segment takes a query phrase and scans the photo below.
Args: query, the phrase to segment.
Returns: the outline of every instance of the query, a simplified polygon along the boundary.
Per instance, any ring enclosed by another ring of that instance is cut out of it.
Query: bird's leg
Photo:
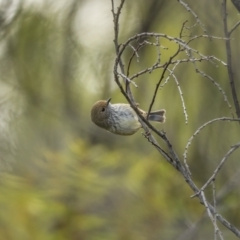
[[[146,138],[150,138],[148,137],[150,136],[152,131],[148,129],[148,130],[141,134],[143,134]]]

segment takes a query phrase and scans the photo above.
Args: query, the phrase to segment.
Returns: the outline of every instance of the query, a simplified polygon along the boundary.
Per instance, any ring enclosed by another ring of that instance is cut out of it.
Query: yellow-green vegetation
[[[93,23],[88,30],[88,18],[77,18],[78,9],[83,10],[88,1],[79,1],[79,4],[67,5],[56,12],[52,5],[37,9],[22,9],[12,24],[5,29],[1,40],[0,71],[0,203],[0,240],[128,240],[183,239],[184,233],[195,223],[194,237],[185,239],[212,239],[214,230],[211,222],[205,215],[205,209],[196,198],[189,198],[193,193],[179,172],[170,165],[143,136],[140,131],[131,137],[117,136],[95,126],[90,120],[90,109],[97,100],[112,97],[112,103],[126,102],[113,80],[113,67],[114,58],[113,31],[103,39],[98,39],[97,33],[105,30],[95,28]],[[196,73],[192,64],[185,63],[175,72],[184,95],[189,121],[186,126],[180,97],[175,83],[172,78],[158,93],[153,110],[166,108],[167,122],[161,125],[155,124],[158,129],[164,129],[181,160],[187,141],[200,125],[214,118],[223,116],[230,117],[234,110],[229,108],[223,96],[212,82]],[[239,141],[239,122],[216,122],[202,130],[194,139],[189,149],[187,161],[192,172],[192,178],[198,187],[202,187],[231,146]],[[146,1],[139,1],[138,5],[133,1],[129,1],[123,11],[120,26],[120,38],[122,42],[136,33],[143,31],[156,31],[178,37],[183,20],[195,21],[186,10],[172,1],[159,1],[155,7],[159,12],[153,13],[154,7]],[[217,192],[222,194],[218,202],[218,211],[236,226],[240,225],[239,197],[237,171],[239,167],[239,154],[237,150],[229,159],[219,174],[215,183]],[[161,69],[135,79],[139,88],[133,90],[135,98],[142,109],[148,109],[153,92],[161,74]],[[197,65],[218,82],[226,93],[229,101],[233,106],[226,69],[221,64],[217,67],[208,62]],[[225,61],[224,40],[205,40],[199,39],[191,46],[209,55],[215,55]],[[217,35],[222,28],[213,22],[222,20],[207,0],[198,2],[200,15],[210,26],[211,35]],[[139,63],[135,58],[130,71],[130,75],[152,65],[157,57],[155,48],[152,46],[139,50]],[[240,54],[239,44],[236,40],[233,44],[233,64],[235,68],[234,74],[240,77],[240,70],[235,60]],[[176,48],[175,43],[161,42],[166,48],[161,60],[166,61]],[[132,53],[129,49],[124,56],[125,67]],[[205,193],[211,203],[212,191],[210,187]],[[163,149],[168,150],[163,141],[157,138]],[[235,239],[233,234],[226,233],[227,239]],[[229,18],[230,23],[234,21],[235,13],[232,7],[233,16]],[[234,38],[239,39],[239,30],[234,33]],[[210,11],[216,20],[204,12]],[[96,24],[103,16],[95,19]],[[200,35],[201,27],[195,32]],[[220,227],[223,232],[228,231]],[[90,11],[89,16],[95,13]],[[109,0],[109,13],[111,8]]]
[[[0,189],[1,193],[0,202],[2,209],[0,216],[1,222],[0,235],[7,239],[102,239],[119,239],[125,236],[129,239],[138,238],[142,239],[151,238],[161,233],[168,234],[164,228],[172,224],[173,219],[181,216],[183,209],[195,209],[195,214],[201,213],[201,208],[195,208],[196,202],[180,196],[189,196],[191,192],[182,181],[181,177],[177,172],[172,172],[170,166],[160,160],[158,154],[155,150],[147,156],[133,152],[123,148],[118,148],[110,150],[100,144],[93,146],[80,139],[69,144],[69,148],[66,152],[58,151],[43,150],[44,159],[34,159],[35,163],[30,163],[31,169],[26,167],[21,175],[6,173],[2,174]],[[178,228],[170,234],[175,235]],[[175,196],[179,196],[177,202]]]

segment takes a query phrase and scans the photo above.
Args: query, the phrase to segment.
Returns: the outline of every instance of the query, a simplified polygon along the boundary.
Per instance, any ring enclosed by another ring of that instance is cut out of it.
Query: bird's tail
[[[161,110],[155,111],[150,113],[148,119],[151,121],[161,122],[161,123],[165,122],[166,117],[165,116],[165,112],[167,112],[163,109]]]

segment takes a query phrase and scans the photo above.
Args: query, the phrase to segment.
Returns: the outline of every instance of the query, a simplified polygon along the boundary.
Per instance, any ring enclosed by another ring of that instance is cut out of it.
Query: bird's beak
[[[108,106],[111,100],[111,99],[110,97],[107,101],[107,106]]]

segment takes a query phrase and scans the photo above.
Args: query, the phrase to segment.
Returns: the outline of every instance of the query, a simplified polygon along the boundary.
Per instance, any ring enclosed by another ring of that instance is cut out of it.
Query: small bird
[[[112,133],[120,135],[131,135],[137,132],[141,127],[139,120],[137,115],[130,105],[122,103],[112,104],[110,103],[111,99],[110,97],[108,100],[101,100],[96,102],[93,106],[91,110],[91,116],[92,122],[98,126],[111,132]],[[164,109],[156,111],[150,113],[148,119],[152,121],[163,123],[165,120],[165,112],[167,112]],[[138,109],[145,118],[147,118],[147,112],[144,111],[138,108]]]
[[[240,0],[231,0],[233,4],[238,11],[239,13],[240,11]]]

